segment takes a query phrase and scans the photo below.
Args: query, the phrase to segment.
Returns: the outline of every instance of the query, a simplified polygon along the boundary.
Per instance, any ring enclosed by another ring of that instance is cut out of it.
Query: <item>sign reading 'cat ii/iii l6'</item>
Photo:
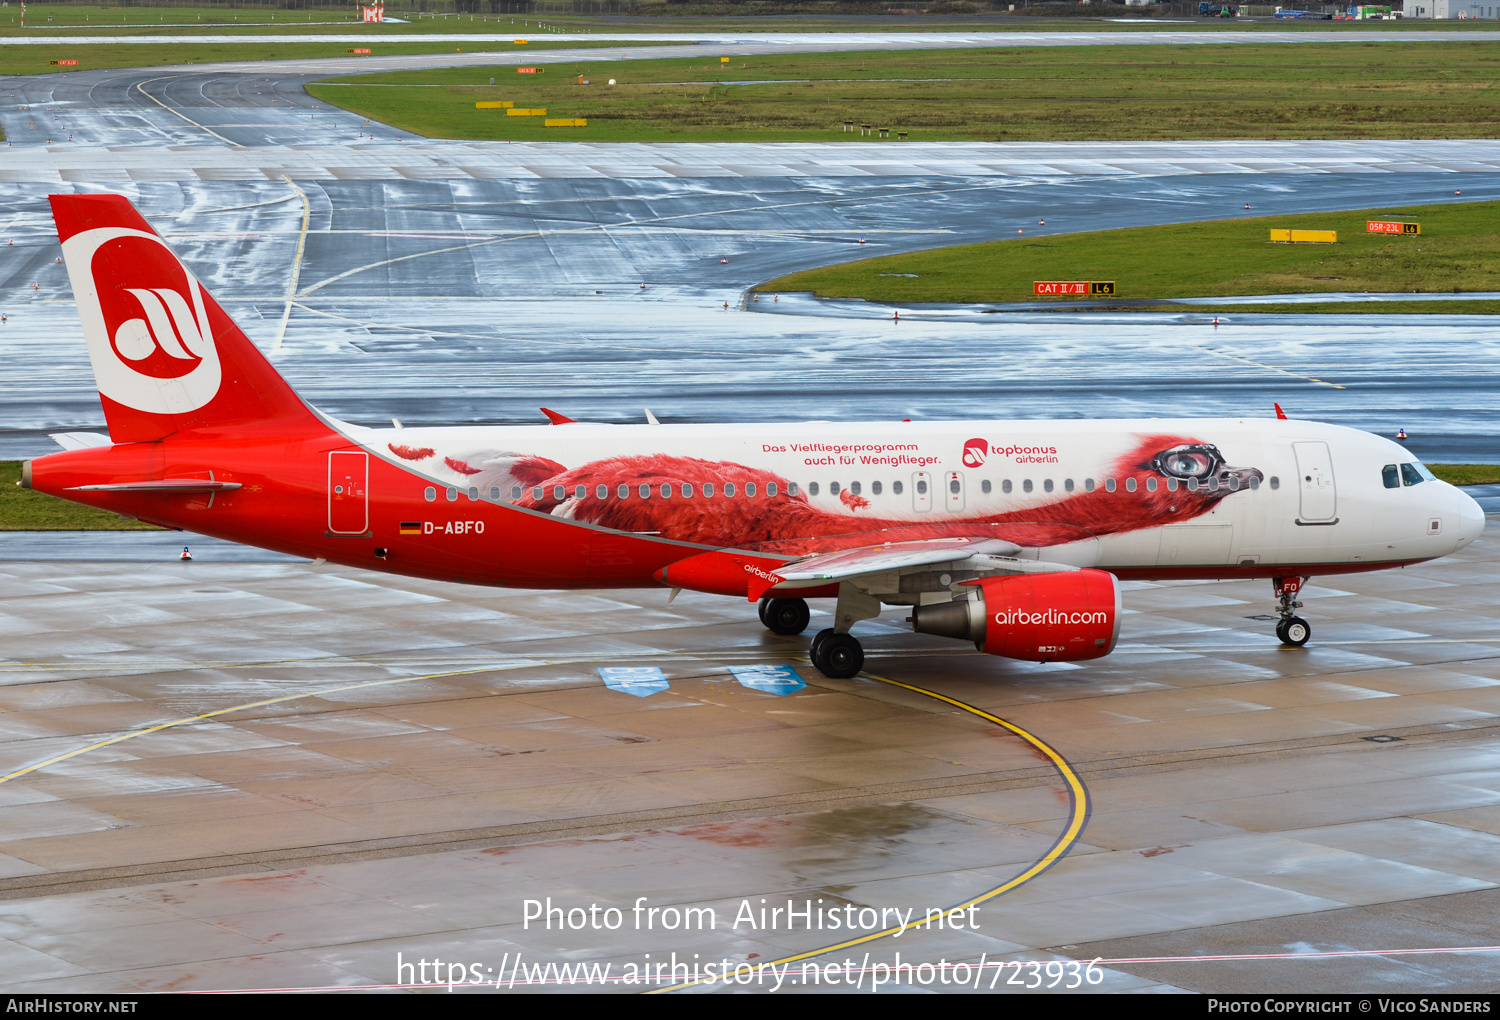
[[[1115,292],[1115,281],[1034,281],[1034,294],[1038,296],[1114,296]]]

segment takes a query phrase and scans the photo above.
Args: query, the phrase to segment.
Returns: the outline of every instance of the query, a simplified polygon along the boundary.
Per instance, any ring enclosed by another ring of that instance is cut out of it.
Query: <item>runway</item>
[[[734,924],[742,904],[819,902],[842,911],[978,907],[968,923],[860,942],[854,964],[949,961],[1092,961],[1106,990],[1399,988],[1488,990],[1490,955],[1322,957],[1317,953],[1495,946],[1500,820],[1495,711],[1499,532],[1454,557],[1397,572],[1316,580],[1307,602],[1315,642],[1297,653],[1276,648],[1264,583],[1128,585],[1122,647],[1096,664],[1036,667],[911,634],[896,611],[860,627],[873,677],[831,682],[804,662],[805,640],[769,636],[744,602],[661,592],[515,592],[396,579],[203,544],[198,563],[173,562],[182,535],[0,536],[0,976],[23,992],[422,985],[397,960],[464,960],[486,980],[533,962],[642,965],[645,953],[756,966],[840,945],[848,930]],[[1239,315],[1218,330],[1192,317],[1061,314],[873,319],[862,310],[768,315],[747,288],[798,268],[995,237],[1327,209],[1500,198],[1500,149],[1494,141],[1109,145],[530,146],[400,140],[382,125],[350,127],[299,89],[316,67],[107,72],[0,81],[7,156],[0,168],[0,360],[0,457],[48,453],[46,433],[103,426],[44,195],[60,189],[127,193],[305,397],[348,421],[541,421],[538,404],[594,420],[725,420],[1267,414],[1276,400],[1295,414],[1388,432],[1403,425],[1428,459],[1493,460],[1498,382],[1487,318]],[[619,909],[626,928],[537,929],[526,899]],[[715,910],[712,929],[634,928],[638,898],[657,908]],[[803,688],[752,686],[762,666],[791,666]],[[630,694],[620,669],[653,670],[649,697]]]

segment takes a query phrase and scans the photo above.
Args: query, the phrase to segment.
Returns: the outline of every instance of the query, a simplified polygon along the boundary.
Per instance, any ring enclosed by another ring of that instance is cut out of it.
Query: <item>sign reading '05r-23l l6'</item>
[[[1111,296],[1115,294],[1115,281],[1034,281],[1034,294],[1038,296]]]
[[[1421,235],[1421,227],[1420,223],[1395,221],[1367,221],[1367,233],[1381,233],[1411,235]]]

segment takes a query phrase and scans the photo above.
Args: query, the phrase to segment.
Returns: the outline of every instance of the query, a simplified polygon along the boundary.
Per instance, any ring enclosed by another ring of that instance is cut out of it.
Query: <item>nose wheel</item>
[[[860,642],[850,634],[839,634],[830,628],[819,632],[815,637],[810,648],[810,657],[813,665],[830,678],[844,679],[853,677],[862,670],[864,662],[864,654]]]
[[[1310,624],[1305,620],[1295,615],[1295,610],[1303,607],[1303,603],[1296,598],[1307,579],[1301,577],[1273,578],[1273,585],[1278,598],[1278,613],[1281,618],[1276,627],[1276,635],[1284,646],[1298,648],[1303,646],[1309,641],[1311,634]]]
[[[1303,647],[1311,637],[1311,628],[1309,623],[1300,617],[1291,616],[1281,620],[1276,626],[1276,635],[1283,645],[1291,647]]]

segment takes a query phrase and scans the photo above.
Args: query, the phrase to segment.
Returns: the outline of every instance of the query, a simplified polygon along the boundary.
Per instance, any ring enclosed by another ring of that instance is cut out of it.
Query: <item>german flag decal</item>
[[[399,528],[400,535],[418,535],[422,534],[422,526],[420,522],[401,522]]]

